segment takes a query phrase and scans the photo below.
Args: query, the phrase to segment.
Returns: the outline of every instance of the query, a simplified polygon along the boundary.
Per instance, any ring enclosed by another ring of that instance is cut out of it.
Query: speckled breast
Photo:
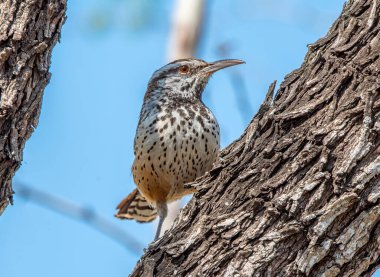
[[[174,108],[163,105],[150,107],[150,109],[142,112],[136,134],[134,147],[135,153],[135,160],[132,169],[134,180],[140,191],[147,200],[151,202],[163,201],[167,202],[172,201],[192,192],[184,189],[183,184],[190,182],[203,175],[206,171],[210,170],[218,155],[219,147],[219,126],[214,116],[209,109],[200,102],[199,103],[179,106]]]

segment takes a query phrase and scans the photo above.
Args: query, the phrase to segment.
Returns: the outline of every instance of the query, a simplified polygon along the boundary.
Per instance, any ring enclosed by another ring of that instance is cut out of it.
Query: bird
[[[179,199],[186,195],[194,193],[195,189],[185,188],[184,184],[191,182],[211,169],[218,157],[220,145],[220,130],[218,122],[212,112],[202,101],[202,94],[211,76],[219,70],[246,62],[236,59],[226,59],[208,63],[203,60],[194,58],[176,60],[155,71],[149,81],[140,114],[134,141],[134,153],[135,157],[132,167],[133,180],[137,188],[132,191],[117,207],[116,217],[122,219],[133,219],[139,222],[149,222],[155,219],[158,214],[159,220],[155,240],[160,237],[161,229],[168,212],[168,203]]]

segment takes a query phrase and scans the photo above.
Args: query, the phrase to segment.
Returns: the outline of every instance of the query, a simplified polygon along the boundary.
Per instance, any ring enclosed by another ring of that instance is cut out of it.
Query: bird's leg
[[[155,240],[159,238],[160,236],[162,225],[166,217],[167,217],[168,207],[166,202],[157,202],[156,205],[157,212],[159,216],[159,222],[157,228],[156,234],[155,236]]]

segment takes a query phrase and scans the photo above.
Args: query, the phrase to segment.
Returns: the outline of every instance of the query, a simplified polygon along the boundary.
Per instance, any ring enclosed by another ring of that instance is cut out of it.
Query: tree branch
[[[22,161],[22,153],[25,143],[37,125],[40,111],[43,91],[50,78],[49,68],[52,49],[59,39],[62,26],[65,20],[66,0],[6,1],[0,3],[0,112],[0,216],[12,199],[12,177]]]
[[[51,210],[71,218],[85,223],[89,226],[107,236],[126,248],[134,254],[139,255],[143,249],[143,245],[135,238],[106,219],[97,214],[95,211],[90,208],[81,206],[63,199],[22,184],[16,183],[16,189],[17,195],[27,200],[30,200],[38,204]]]

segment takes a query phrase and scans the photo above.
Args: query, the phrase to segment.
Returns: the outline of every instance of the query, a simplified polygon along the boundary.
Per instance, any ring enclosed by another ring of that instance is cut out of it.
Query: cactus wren
[[[193,193],[195,191],[185,189],[183,185],[194,180],[210,170],[218,155],[219,147],[219,126],[214,116],[201,100],[203,91],[210,77],[214,72],[227,67],[244,63],[240,60],[222,60],[210,63],[197,59],[190,58],[174,61],[157,70],[150,79],[145,95],[134,142],[134,150],[135,158],[132,168],[133,178],[137,188],[118,205],[116,217],[136,220],[140,222],[150,222],[159,215],[159,222],[155,238],[159,237],[162,224],[167,214],[167,203],[179,199],[185,195]]]

